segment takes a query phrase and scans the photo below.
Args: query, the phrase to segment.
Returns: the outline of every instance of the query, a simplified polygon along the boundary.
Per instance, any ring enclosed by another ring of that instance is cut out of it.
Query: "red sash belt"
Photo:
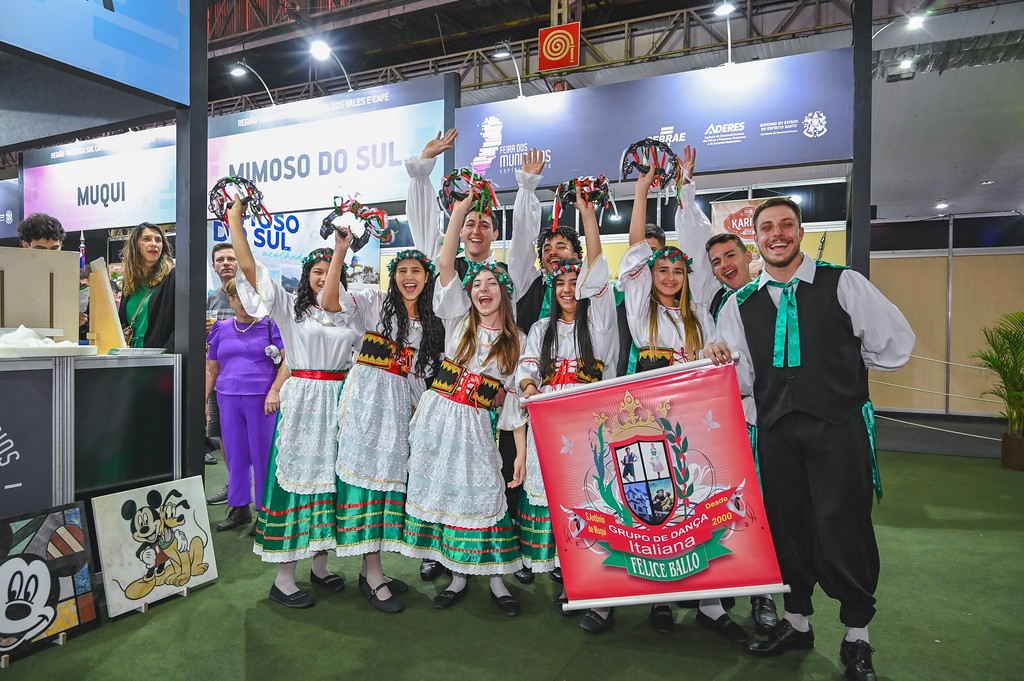
[[[587,374],[583,366],[583,361],[576,360],[576,369],[572,369],[570,360],[566,359],[561,359],[554,374],[548,377],[543,381],[543,385],[548,386],[555,386],[583,384],[593,383],[600,379],[600,375],[603,371],[604,365],[601,361],[596,361],[596,368],[598,372],[598,376],[592,376]]]
[[[344,380],[348,372],[343,370],[334,371],[320,370],[294,370],[290,373],[292,377],[316,380],[335,381],[340,381]]]

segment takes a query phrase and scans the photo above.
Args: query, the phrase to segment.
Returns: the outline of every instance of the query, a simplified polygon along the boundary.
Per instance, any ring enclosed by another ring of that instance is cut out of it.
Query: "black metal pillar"
[[[206,221],[207,150],[208,136],[207,112],[208,94],[207,31],[206,2],[191,0],[190,7],[189,85],[190,105],[176,107],[177,137],[176,156],[176,252],[175,351],[183,356],[183,387],[181,399],[183,458],[184,476],[193,476],[204,472],[205,396]]]
[[[847,264],[865,276],[869,276],[870,265],[871,157],[872,74],[872,3],[868,0],[854,0],[852,9],[854,89],[853,130],[853,142],[854,156],[848,183],[847,242]]]

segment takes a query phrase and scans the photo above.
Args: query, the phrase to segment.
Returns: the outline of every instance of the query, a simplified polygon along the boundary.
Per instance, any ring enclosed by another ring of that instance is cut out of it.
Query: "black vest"
[[[709,311],[712,318],[717,321],[719,313],[725,301],[725,295],[727,291],[726,287],[722,287],[714,295],[709,305]]]
[[[544,296],[547,288],[544,284],[544,273],[535,278],[531,285],[517,303],[516,317],[518,326],[527,334],[533,324],[537,322],[539,318]]]
[[[801,366],[773,368],[774,334],[777,310],[766,285],[741,302],[740,313],[755,375],[754,393],[759,427],[770,427],[782,417],[792,411],[804,412],[834,424],[839,424],[861,409],[868,399],[868,372],[861,356],[861,341],[854,335],[851,319],[839,303],[837,291],[842,269],[818,265],[813,284],[801,281],[795,289],[799,319]]]

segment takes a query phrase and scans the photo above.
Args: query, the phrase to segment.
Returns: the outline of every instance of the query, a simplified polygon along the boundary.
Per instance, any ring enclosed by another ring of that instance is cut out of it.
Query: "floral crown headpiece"
[[[434,277],[437,273],[436,265],[421,251],[417,249],[405,249],[398,252],[392,261],[388,263],[389,276],[393,277],[398,264],[402,260],[410,259],[415,260],[421,263],[427,271],[429,277]]]
[[[657,260],[662,259],[667,259],[671,262],[677,262],[681,261],[685,262],[687,274],[692,274],[693,258],[689,256],[677,247],[672,246],[669,246],[656,250],[647,260],[648,267],[653,268]]]
[[[304,268],[312,263],[319,261],[330,263],[333,257],[333,249],[315,249],[302,258],[301,263]]]
[[[545,285],[551,287],[554,283],[558,276],[572,272],[579,274],[582,267],[582,262],[575,258],[567,258],[560,261],[556,267],[549,273],[545,276]]]
[[[471,288],[473,280],[484,270],[490,271],[495,277],[500,284],[504,286],[509,296],[512,297],[514,292],[514,287],[511,279],[506,270],[496,263],[492,262],[485,263],[471,262],[468,270],[462,281],[464,289],[469,292]]]

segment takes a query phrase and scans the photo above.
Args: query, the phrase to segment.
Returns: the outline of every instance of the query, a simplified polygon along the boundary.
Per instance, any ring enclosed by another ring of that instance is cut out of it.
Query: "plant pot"
[[[1024,471],[1024,437],[1020,436],[1015,436],[1005,432],[1002,437],[1001,466],[1006,469],[1018,471]]]

